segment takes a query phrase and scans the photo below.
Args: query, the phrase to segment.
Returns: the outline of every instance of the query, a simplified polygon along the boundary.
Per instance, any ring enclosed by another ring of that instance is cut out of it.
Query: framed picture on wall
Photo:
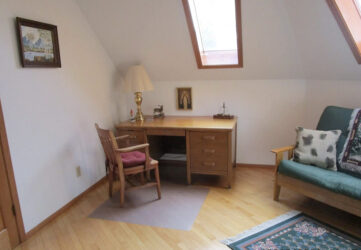
[[[17,17],[16,20],[19,45],[19,49],[21,62],[23,67],[61,67],[60,55],[58,37],[57,26],[53,25],[30,20]]]
[[[192,101],[192,88],[188,87],[186,88],[177,88],[177,108],[180,110],[192,110],[193,106]]]

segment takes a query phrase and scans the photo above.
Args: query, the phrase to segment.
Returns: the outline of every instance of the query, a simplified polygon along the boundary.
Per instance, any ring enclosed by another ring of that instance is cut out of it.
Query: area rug
[[[244,232],[232,238],[227,239],[222,242],[232,249],[301,249],[361,249],[361,239],[358,239],[306,215],[297,211],[292,211]]]
[[[130,191],[125,193],[125,202],[122,208],[120,205],[119,191],[111,198],[98,207],[89,217],[94,218],[144,225],[181,230],[190,230],[205,200],[209,190],[208,188],[175,184],[163,182],[161,184],[162,199],[158,200],[157,195],[156,188],[146,188]]]

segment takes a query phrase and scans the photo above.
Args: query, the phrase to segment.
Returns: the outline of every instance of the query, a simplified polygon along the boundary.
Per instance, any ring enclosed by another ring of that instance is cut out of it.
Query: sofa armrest
[[[295,149],[294,148],[294,147],[292,144],[291,146],[282,147],[282,148],[273,149],[270,151],[277,154],[278,153],[285,152],[291,150]]]
[[[275,162],[275,173],[277,173],[280,162],[283,160],[283,156],[284,152],[288,152],[288,159],[291,159],[293,156],[293,154],[295,146],[291,145],[292,146],[288,146],[271,150],[271,152],[275,153],[276,157]]]

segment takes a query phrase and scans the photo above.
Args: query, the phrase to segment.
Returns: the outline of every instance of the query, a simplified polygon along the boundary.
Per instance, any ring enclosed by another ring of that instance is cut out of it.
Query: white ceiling
[[[181,0],[77,0],[92,27],[117,67],[122,72],[135,63],[143,63],[153,80],[211,80],[252,79],[294,79],[299,78],[361,80],[361,66],[357,64],[340,30],[327,5],[325,0],[242,0],[242,14],[244,69],[197,69],[183,10]]]

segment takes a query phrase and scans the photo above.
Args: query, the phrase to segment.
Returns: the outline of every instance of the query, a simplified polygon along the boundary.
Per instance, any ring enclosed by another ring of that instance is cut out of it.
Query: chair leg
[[[273,199],[274,201],[278,201],[279,199],[280,192],[281,188],[281,186],[277,184],[277,180],[275,180],[274,187]]]
[[[146,174],[147,181],[151,181],[151,179],[150,170],[148,170],[147,169]]]
[[[109,166],[108,169],[108,175],[109,191],[109,197],[112,197],[113,185],[113,166]]]
[[[119,172],[120,184],[120,204],[122,207],[124,203],[125,187],[125,179],[124,174],[122,171],[120,174]]]
[[[109,167],[110,167],[109,161],[106,157],[105,162],[106,173],[110,172],[109,171]]]
[[[161,195],[160,182],[159,172],[158,165],[155,169],[155,176],[157,184],[157,187],[158,199],[161,199]]]
[[[145,184],[145,181],[144,172],[141,172],[140,175],[140,180],[141,184]]]

